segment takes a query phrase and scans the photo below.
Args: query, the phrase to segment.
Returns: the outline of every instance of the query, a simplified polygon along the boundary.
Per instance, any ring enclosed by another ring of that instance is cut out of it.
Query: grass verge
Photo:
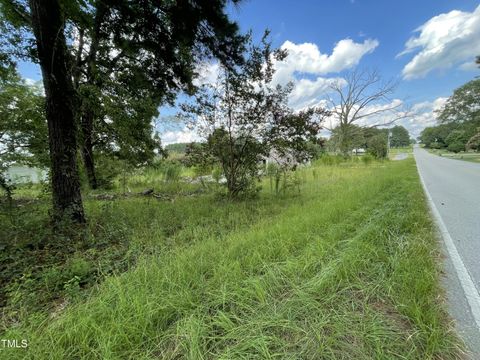
[[[259,201],[265,209],[249,226],[230,227],[228,232],[205,232],[203,221],[196,222],[185,206],[187,221],[184,226],[193,234],[195,241],[185,241],[142,256],[129,272],[109,277],[90,293],[89,297],[71,305],[55,317],[49,316],[31,324],[11,328],[2,338],[29,340],[28,349],[4,349],[5,358],[60,359],[407,359],[454,359],[460,357],[461,348],[444,312],[439,285],[438,245],[412,158],[405,161],[348,167],[321,167],[305,170],[301,194],[288,200],[267,198],[265,193]],[[179,231],[165,235],[162,227],[152,225],[134,234],[134,242],[143,244],[168,243]],[[216,209],[218,202],[195,199],[190,207],[200,206],[205,218],[215,221],[223,216]],[[242,221],[235,216],[248,216],[248,212],[231,214],[230,221]],[[269,216],[269,205],[275,211]]]
[[[430,152],[437,155],[448,158],[453,159],[467,161],[476,163],[480,163],[480,153],[478,152],[466,152],[454,153],[446,150],[430,149],[426,149]]]

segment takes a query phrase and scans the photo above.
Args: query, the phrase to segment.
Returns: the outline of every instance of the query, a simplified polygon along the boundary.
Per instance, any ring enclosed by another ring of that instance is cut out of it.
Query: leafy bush
[[[379,134],[374,136],[369,139],[367,145],[368,153],[378,159],[386,158],[388,149],[387,148],[387,142],[386,138],[383,134]]]
[[[437,141],[433,141],[435,142],[430,143],[430,148],[435,149],[440,149],[445,147],[445,145],[444,144]]]
[[[446,149],[452,152],[457,153],[465,150],[465,146],[464,143],[457,141],[450,143]]]

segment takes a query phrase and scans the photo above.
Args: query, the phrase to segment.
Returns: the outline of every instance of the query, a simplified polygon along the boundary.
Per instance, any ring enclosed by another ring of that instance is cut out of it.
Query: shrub
[[[368,153],[378,159],[386,158],[388,149],[387,148],[387,142],[386,138],[383,134],[379,134],[374,136],[369,139],[367,145],[368,149]]]
[[[464,143],[456,141],[457,142],[453,142],[448,145],[447,150],[451,151],[452,152],[457,153],[465,150],[465,146]]]

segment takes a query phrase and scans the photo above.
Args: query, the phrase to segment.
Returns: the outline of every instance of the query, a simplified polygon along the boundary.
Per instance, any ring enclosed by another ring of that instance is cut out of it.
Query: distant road
[[[480,285],[480,164],[444,158],[430,153],[423,149],[415,147],[414,154],[419,172],[437,211],[441,230],[444,236],[444,248],[447,259],[445,263],[446,278],[445,283],[450,313],[455,318],[458,330],[472,352],[472,359],[480,359],[480,297],[479,293]]]

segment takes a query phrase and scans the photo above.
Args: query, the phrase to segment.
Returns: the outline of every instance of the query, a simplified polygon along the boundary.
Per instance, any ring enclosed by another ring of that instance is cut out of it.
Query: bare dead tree
[[[402,101],[395,101],[391,96],[396,88],[397,83],[391,80],[384,82],[379,74],[376,70],[364,70],[355,70],[346,74],[344,78],[333,83],[330,87],[335,97],[328,97],[327,100],[333,118],[336,120],[333,125],[331,121],[329,126],[325,126],[326,129],[332,131],[335,129],[339,135],[339,146],[342,152],[346,153],[350,150],[348,147],[350,137],[355,136],[357,132],[364,128],[373,128],[383,126],[388,126],[399,120],[412,116],[412,112],[407,109]]]

